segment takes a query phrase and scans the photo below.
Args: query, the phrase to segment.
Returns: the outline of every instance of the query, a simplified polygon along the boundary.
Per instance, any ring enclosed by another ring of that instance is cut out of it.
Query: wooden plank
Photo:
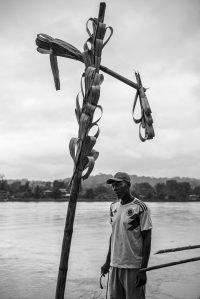
[[[124,77],[116,72],[115,72],[108,68],[102,65],[100,65],[100,70],[101,70],[105,73],[106,73],[115,78],[132,87],[135,89],[139,89],[139,85],[136,83]],[[145,91],[146,91],[145,87],[144,90]]]
[[[165,249],[157,251],[155,254],[161,254],[171,252],[173,252],[187,250],[200,248],[200,245],[190,245],[188,246],[180,247],[168,249]]]
[[[176,265],[190,262],[199,261],[200,259],[200,257],[195,257],[197,258],[192,258],[178,261],[169,263],[162,264],[154,266],[149,267],[147,268],[143,268],[138,271],[140,272],[145,272],[154,270],[166,267],[168,267]]]

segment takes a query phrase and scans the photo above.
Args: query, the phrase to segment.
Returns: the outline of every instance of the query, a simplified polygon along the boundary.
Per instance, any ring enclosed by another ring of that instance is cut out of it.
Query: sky
[[[158,177],[175,177],[173,176],[200,178],[200,83],[200,0],[171,0],[167,1],[157,0],[111,0],[106,2],[106,13],[104,22],[114,30],[113,36],[103,50],[102,57],[102,64],[135,82],[134,72],[139,70],[144,86],[148,87],[147,95],[151,108],[154,122],[155,138],[144,143],[140,141],[138,134],[139,127],[132,121],[132,109],[135,93],[134,89],[106,74],[104,76],[99,103],[104,109],[103,115],[99,123],[100,133],[95,146],[99,156],[92,174],[105,173],[113,174],[118,171],[125,171],[131,174]],[[86,21],[91,17],[97,17],[100,2],[96,0],[53,1],[29,0],[0,0],[0,11],[1,32],[0,37],[0,92],[1,96],[0,123],[0,173],[5,175],[5,179],[53,180],[72,176],[73,165],[68,146],[71,137],[77,137],[78,127],[74,111],[77,95],[80,90],[80,79],[85,67],[82,63],[65,58],[58,58],[61,86],[61,91],[55,91],[48,55],[42,55],[36,51],[35,39],[38,33],[45,33],[55,38],[59,38],[68,42],[83,52],[83,45],[88,37],[85,27]]]

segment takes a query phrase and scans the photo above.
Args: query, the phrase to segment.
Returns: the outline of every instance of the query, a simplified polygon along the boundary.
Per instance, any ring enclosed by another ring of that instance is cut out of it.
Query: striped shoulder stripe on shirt
[[[135,203],[139,205],[141,207],[142,211],[147,211],[148,210],[146,204],[143,202],[136,199],[135,198],[134,203]]]

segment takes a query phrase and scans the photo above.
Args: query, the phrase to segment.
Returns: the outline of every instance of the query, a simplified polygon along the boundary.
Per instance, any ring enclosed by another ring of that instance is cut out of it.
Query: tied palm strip
[[[49,54],[50,56],[50,62],[53,75],[55,84],[56,90],[60,90],[60,82],[58,68],[57,60],[57,56],[65,57],[83,62],[83,58],[81,52],[76,48],[70,44],[66,42],[59,39],[55,39],[48,35],[44,34],[38,34],[36,40],[36,45],[38,46],[37,51],[42,54]]]
[[[81,90],[76,98],[76,104],[75,113],[79,127],[78,137],[71,138],[69,145],[70,154],[74,162],[74,168],[73,175],[70,182],[70,186],[71,186],[74,176],[77,171],[80,171],[82,174],[81,178],[84,180],[88,178],[94,167],[95,162],[98,157],[99,153],[93,148],[99,135],[99,128],[98,123],[103,115],[103,108],[98,103],[100,96],[100,86],[104,79],[103,75],[99,73],[99,68],[100,66],[102,49],[110,37],[103,44],[103,39],[105,36],[102,31],[106,31],[106,25],[97,21],[97,19],[88,19],[92,21],[94,33],[89,32],[87,21],[86,27],[89,37],[84,45],[83,60],[85,64],[85,71],[82,76],[81,81]],[[94,114],[97,109],[101,112],[100,116],[94,121]],[[96,128],[96,133],[91,136],[89,134],[92,128]],[[74,52],[74,47],[71,53],[66,55],[72,55]],[[81,98],[82,96],[82,103],[80,103]]]
[[[113,33],[112,27],[106,27],[106,24],[98,22],[97,18],[90,18],[86,24],[86,29],[89,35],[88,39],[84,46],[84,52],[82,53],[75,47],[68,43],[62,40],[54,38],[46,34],[42,33],[37,35],[36,42],[37,47],[38,45],[37,51],[42,54],[50,54],[50,62],[55,84],[56,90],[60,90],[59,70],[58,72],[57,56],[65,57],[68,58],[80,61],[85,63],[86,67],[92,64],[99,68],[100,66],[101,54],[103,47],[107,44]],[[92,21],[93,25],[93,29],[95,32],[91,34],[88,27],[88,22]],[[110,34],[103,44],[103,39],[108,29],[110,30]],[[90,50],[88,46],[88,45],[90,45]]]
[[[140,123],[139,128],[139,136],[142,142],[147,141],[145,140],[152,139],[155,135],[153,125],[153,119],[151,115],[152,112],[151,111],[149,103],[145,93],[145,90],[143,86],[141,81],[140,74],[135,72],[136,79],[139,86],[139,88],[136,93],[133,105],[132,114],[133,119],[136,124]],[[139,98],[139,100],[141,111],[141,117],[139,118],[135,118],[134,114],[138,98]],[[143,129],[145,133],[144,138],[142,135],[142,129]]]

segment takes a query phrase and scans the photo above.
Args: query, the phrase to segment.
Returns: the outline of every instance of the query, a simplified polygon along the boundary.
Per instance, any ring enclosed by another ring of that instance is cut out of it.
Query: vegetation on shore
[[[54,180],[53,182],[47,181],[49,182],[40,181],[40,182],[24,180],[20,180],[8,181],[2,178],[0,179],[0,201],[64,201],[68,200],[70,191],[68,184],[68,180]],[[137,197],[145,201],[200,201],[200,186],[193,186],[188,182],[179,182],[174,179],[170,179],[163,183],[157,183],[153,186],[147,182],[136,183],[132,185],[132,194]],[[79,201],[112,201],[116,198],[111,187],[103,183],[95,184],[89,187],[83,185],[80,195]]]

